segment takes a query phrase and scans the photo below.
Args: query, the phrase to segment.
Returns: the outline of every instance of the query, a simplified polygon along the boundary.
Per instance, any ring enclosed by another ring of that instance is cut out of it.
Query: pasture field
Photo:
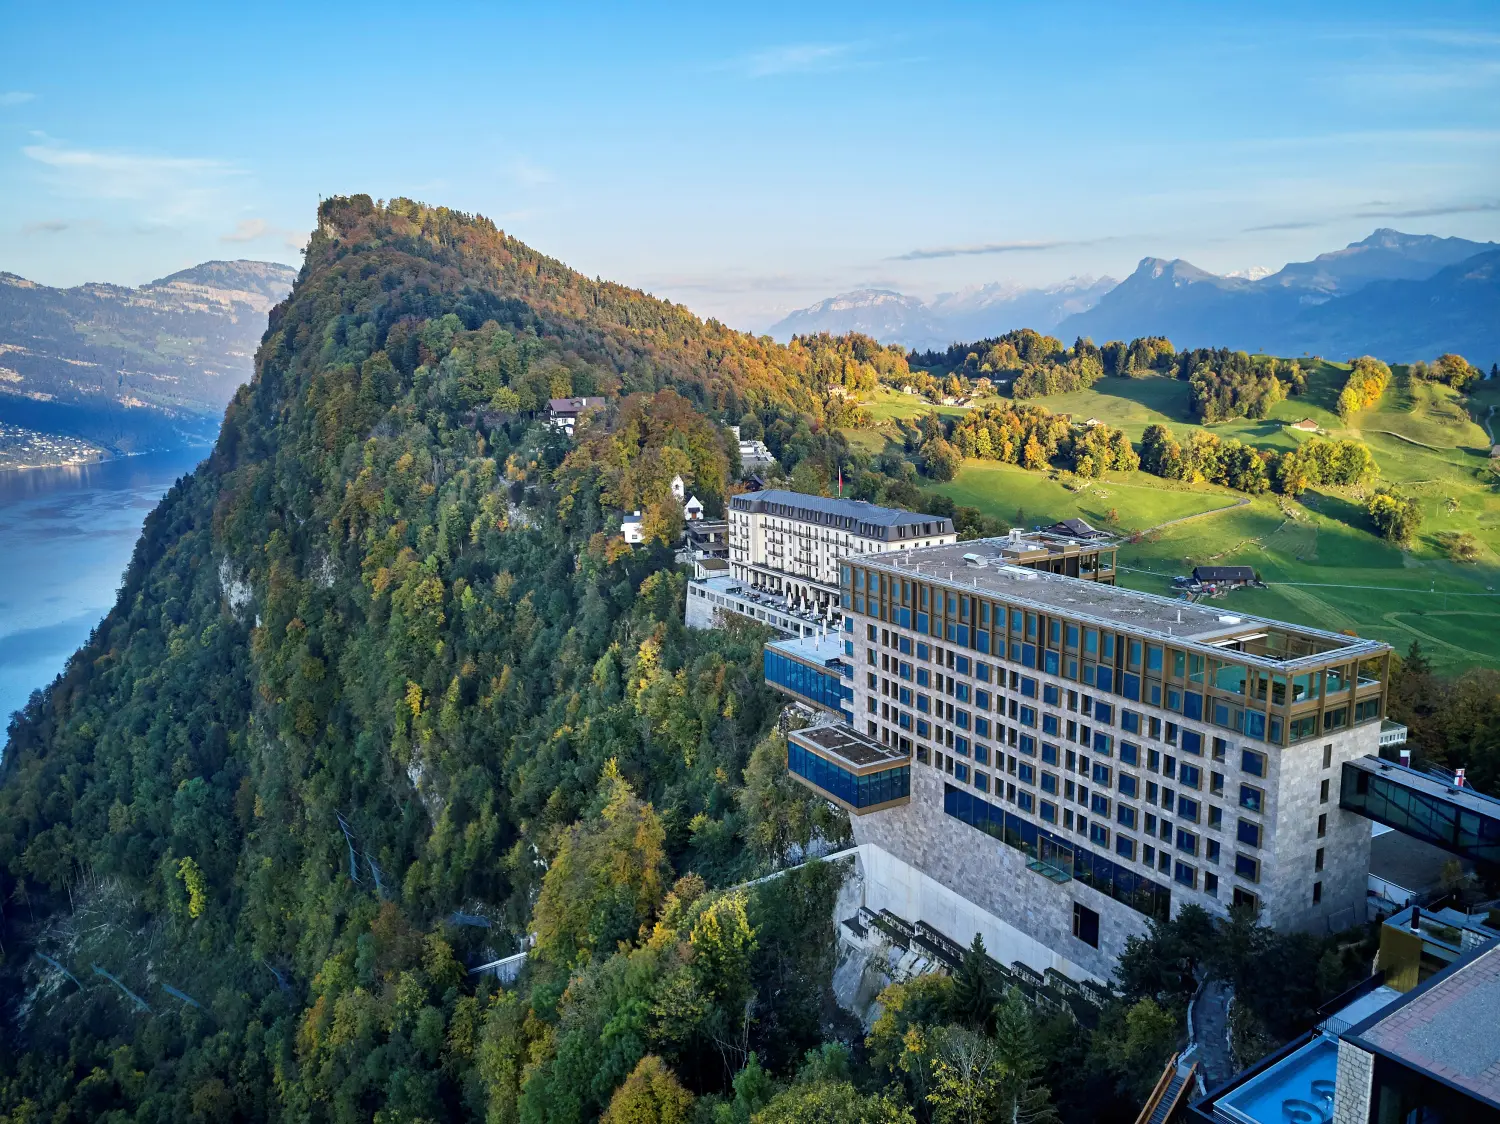
[[[1288,427],[1303,418],[1313,419],[1329,438],[1355,437],[1369,445],[1380,468],[1380,482],[1418,500],[1423,512],[1422,530],[1407,550],[1386,542],[1376,534],[1364,510],[1366,495],[1342,489],[1314,489],[1297,502],[1275,495],[1249,497],[1218,486],[1169,482],[1143,473],[1115,474],[1087,483],[1060,472],[1035,473],[993,461],[967,460],[954,480],[931,488],[1013,525],[1033,526],[1075,516],[1128,537],[1121,550],[1121,584],[1170,595],[1172,577],[1203,563],[1254,565],[1270,588],[1232,592],[1222,600],[1226,607],[1381,639],[1403,652],[1417,639],[1438,669],[1452,673],[1476,665],[1500,667],[1500,486],[1489,468],[1491,437],[1482,423],[1500,428],[1500,386],[1483,383],[1465,399],[1442,385],[1412,382],[1399,367],[1379,403],[1344,422],[1333,408],[1348,365],[1321,361],[1310,373],[1306,392],[1278,403],[1266,420],[1236,420],[1203,428],[1263,448],[1289,449],[1308,436]],[[1198,426],[1188,418],[1188,385],[1178,380],[1105,378],[1088,390],[1034,400],[1049,409],[1121,427],[1137,443],[1146,426],[1158,421],[1184,436]],[[1443,535],[1472,533],[1481,548],[1476,564],[1450,561]],[[876,418],[916,417],[930,407],[910,396],[893,394]],[[886,429],[849,433],[851,441],[873,453],[885,446]]]

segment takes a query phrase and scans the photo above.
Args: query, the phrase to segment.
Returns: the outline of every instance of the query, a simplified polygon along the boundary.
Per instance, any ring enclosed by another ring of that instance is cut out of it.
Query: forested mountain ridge
[[[0,890],[6,1035],[0,1047],[0,1119],[368,1119],[582,1119],[594,1115],[649,1047],[700,1091],[721,1088],[751,1046],[782,1063],[817,1039],[830,939],[802,943],[828,923],[828,897],[815,878],[727,898],[704,890],[760,871],[833,821],[786,778],[768,729],[780,707],[761,682],[759,630],[684,631],[681,583],[666,548],[624,549],[613,505],[653,500],[679,470],[712,508],[722,504],[733,446],[702,411],[756,409],[790,461],[820,440],[809,421],[839,408],[838,379],[873,379],[847,340],[787,348],[733,332],[626,288],[588,280],[502,234],[485,220],[398,200],[383,208],[357,197],[326,201],[293,295],[272,311],[252,379],[230,403],[215,452],[149,516],[115,608],[53,686],[13,721],[0,775]],[[645,995],[640,1024],[603,1059],[570,1055],[601,1036],[566,1026],[593,1017],[563,995],[573,970],[626,971],[611,953],[654,923],[656,936],[628,970],[687,1003],[663,1030]],[[461,959],[508,954],[534,923],[543,999],[491,1001],[492,980],[465,978]],[[576,448],[531,416],[549,395],[625,393],[608,425],[581,433]],[[690,968],[705,913],[715,934],[744,936],[731,981]],[[741,1004],[750,992],[768,997],[751,1028]]]

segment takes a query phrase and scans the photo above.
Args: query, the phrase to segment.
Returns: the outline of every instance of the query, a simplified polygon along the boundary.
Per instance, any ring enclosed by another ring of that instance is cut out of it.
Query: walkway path
[[[1229,1005],[1234,993],[1230,984],[1219,980],[1211,980],[1205,984],[1193,1007],[1193,1035],[1205,1088],[1212,1089],[1225,1082],[1237,1072],[1229,1047]]]
[[[1249,498],[1239,498],[1234,503],[1205,511],[1191,514],[1166,521],[1133,534],[1142,536],[1175,525],[1217,514],[1247,505],[1251,502]]]

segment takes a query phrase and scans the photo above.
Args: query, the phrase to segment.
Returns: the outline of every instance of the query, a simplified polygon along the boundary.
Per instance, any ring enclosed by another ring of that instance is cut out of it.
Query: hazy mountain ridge
[[[826,332],[837,335],[858,331],[886,343],[896,343],[917,350],[942,350],[953,342],[996,336],[1014,328],[1031,327],[1046,331],[1069,315],[1086,310],[1117,284],[1112,278],[1081,277],[1039,288],[996,282],[937,295],[931,302],[889,289],[861,289],[840,294],[791,313],[769,329],[771,336],[784,341],[794,336]]]
[[[1443,351],[1457,351],[1486,366],[1500,356],[1500,293],[1491,270],[1479,268],[1500,246],[1463,239],[1406,234],[1383,228],[1358,242],[1306,262],[1292,263],[1259,280],[1211,274],[1183,260],[1142,259],[1135,272],[1087,310],[1062,320],[1054,334],[1062,338],[1088,336],[1098,341],[1164,334],[1179,346],[1223,346],[1282,354],[1314,353],[1332,356],[1371,353],[1394,363],[1430,358]],[[1467,309],[1473,322],[1461,321],[1456,308]]]
[[[0,420],[41,431],[79,436],[121,453],[211,439],[225,404],[251,373],[253,357],[270,311],[290,290],[298,271],[278,263],[212,260],[135,288],[99,282],[58,289],[0,272]]]

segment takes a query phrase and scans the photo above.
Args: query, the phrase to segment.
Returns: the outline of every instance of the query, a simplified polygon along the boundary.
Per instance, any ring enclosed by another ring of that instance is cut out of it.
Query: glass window
[[[1118,788],[1122,796],[1133,798],[1138,797],[1139,787],[1138,779],[1132,775],[1121,773],[1118,779]]]
[[[1237,824],[1236,835],[1238,842],[1257,848],[1261,846],[1262,828],[1260,824],[1246,819],[1240,819]]]
[[[1253,857],[1237,852],[1235,862],[1235,872],[1237,876],[1251,882],[1259,882],[1259,861]]]
[[[1241,784],[1239,802],[1241,807],[1253,812],[1260,813],[1263,809],[1263,791],[1250,785]]]
[[[1242,758],[1241,767],[1244,772],[1257,777],[1266,777],[1266,756],[1261,753],[1247,749],[1242,749]]]

